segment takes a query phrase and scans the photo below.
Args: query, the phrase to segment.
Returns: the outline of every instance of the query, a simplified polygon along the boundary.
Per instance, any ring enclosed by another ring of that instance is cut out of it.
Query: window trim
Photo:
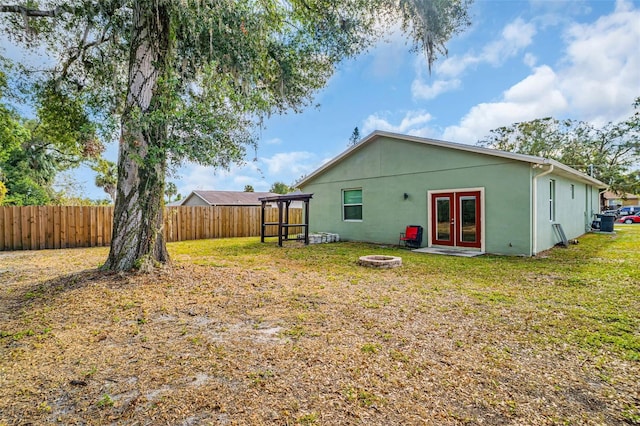
[[[550,179],[549,182],[549,218],[550,222],[554,222],[556,219],[556,204],[555,200],[556,196],[556,182],[554,179]]]
[[[343,222],[363,222],[362,215],[362,211],[363,203],[362,198],[363,192],[361,187],[359,188],[345,188],[341,190],[341,198],[342,214],[342,218]],[[345,207],[350,207],[353,206],[361,206],[361,215],[360,219],[346,219]],[[349,191],[360,191],[361,201],[360,203],[356,203],[348,204],[345,203],[345,192]]]

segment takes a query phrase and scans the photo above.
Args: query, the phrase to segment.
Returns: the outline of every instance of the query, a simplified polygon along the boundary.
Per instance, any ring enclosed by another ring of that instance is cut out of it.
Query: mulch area
[[[638,362],[608,363],[605,377],[596,357],[559,342],[535,341],[535,313],[524,306],[487,309],[476,299],[425,278],[423,283],[399,269],[373,271],[357,269],[350,275],[304,267],[304,262],[279,259],[250,268],[243,266],[205,266],[182,262],[150,274],[111,274],[94,269],[107,257],[105,248],[30,252],[0,253],[0,424],[272,425],[309,424],[335,425],[584,424],[620,424],[629,420],[620,414],[639,402]]]

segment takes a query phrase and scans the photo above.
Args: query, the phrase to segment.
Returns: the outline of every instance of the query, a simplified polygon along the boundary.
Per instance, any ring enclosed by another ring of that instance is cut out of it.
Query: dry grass
[[[195,241],[169,244],[174,266],[151,274],[106,274],[95,270],[107,255],[104,248],[0,253],[0,424],[24,424],[257,425],[426,424],[441,425],[474,424],[640,424],[640,227],[620,227],[616,236],[588,235],[577,246],[555,250],[533,259],[486,256],[468,259],[417,254],[393,248],[347,242],[306,247],[291,243],[283,248],[249,239]],[[355,265],[358,257],[365,254],[402,255],[403,267],[381,271]]]

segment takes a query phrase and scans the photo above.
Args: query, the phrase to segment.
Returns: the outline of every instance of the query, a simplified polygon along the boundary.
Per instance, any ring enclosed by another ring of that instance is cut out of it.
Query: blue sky
[[[633,100],[640,95],[640,0],[561,1],[557,0],[476,0],[470,11],[472,26],[447,44],[448,57],[438,59],[430,75],[422,54],[411,53],[401,33],[395,32],[368,53],[341,65],[325,89],[318,93],[315,102],[320,106],[307,108],[303,113],[272,117],[259,132],[258,151],[248,153],[245,165],[236,165],[227,171],[186,164],[167,180],[175,182],[183,197],[194,189],[242,191],[245,185],[252,185],[256,191],[267,191],[273,182],[280,181],[290,184],[345,150],[353,130],[357,126],[362,137],[377,129],[471,144],[488,135],[491,129],[521,121],[550,116],[588,121],[599,125],[631,116]],[[93,177],[86,169],[73,173],[85,195],[91,198],[105,198],[104,192],[93,185]],[[116,144],[110,144],[106,156],[115,162],[117,154]]]

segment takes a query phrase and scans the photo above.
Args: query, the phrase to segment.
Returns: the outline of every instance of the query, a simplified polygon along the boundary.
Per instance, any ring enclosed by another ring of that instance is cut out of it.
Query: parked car
[[[636,215],[629,215],[620,217],[616,222],[628,224],[635,223],[640,223],[640,214]]]
[[[622,206],[618,211],[618,215],[621,216],[635,215],[640,214],[640,206]]]

